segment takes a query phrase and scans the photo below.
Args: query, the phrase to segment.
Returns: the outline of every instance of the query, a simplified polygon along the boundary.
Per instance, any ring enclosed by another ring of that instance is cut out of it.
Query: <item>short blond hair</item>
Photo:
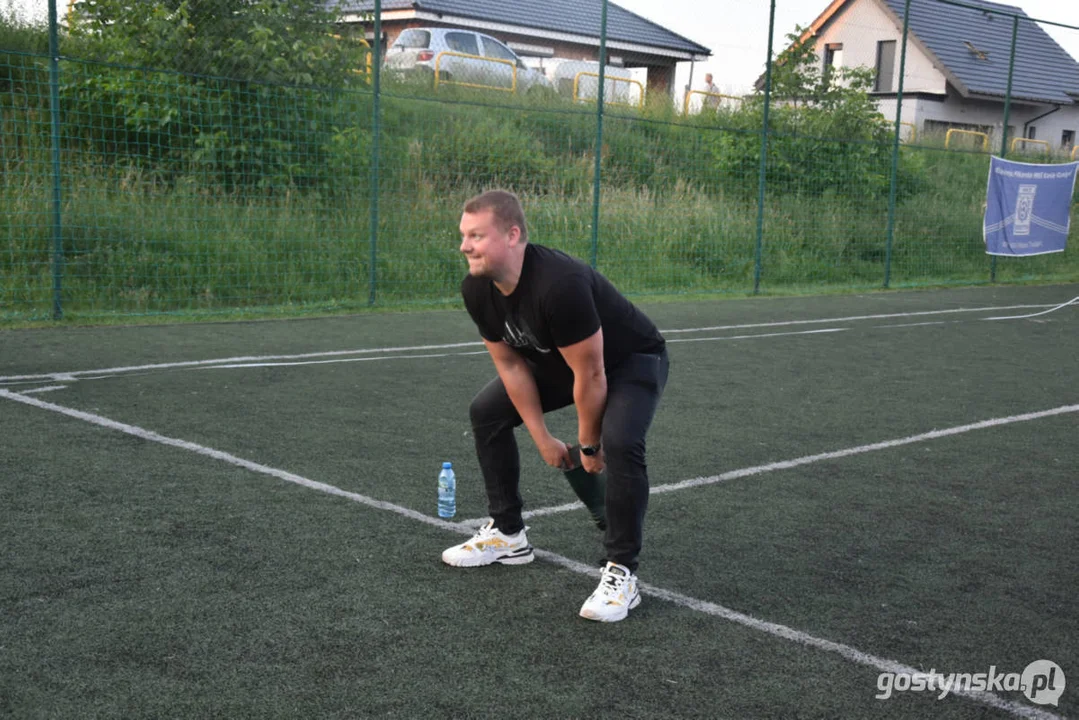
[[[517,195],[511,191],[497,189],[484,192],[468,200],[464,205],[463,212],[469,214],[475,214],[489,209],[499,228],[503,232],[508,232],[510,228],[515,226],[519,228],[522,241],[528,242],[528,233],[523,208]]]

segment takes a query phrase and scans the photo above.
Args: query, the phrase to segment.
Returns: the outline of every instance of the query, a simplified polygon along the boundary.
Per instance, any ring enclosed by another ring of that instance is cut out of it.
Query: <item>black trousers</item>
[[[603,420],[601,441],[607,468],[606,508],[607,522],[605,545],[608,559],[636,571],[643,538],[642,528],[649,496],[645,440],[668,377],[669,361],[665,350],[659,354],[633,354],[613,369],[607,369],[607,401]],[[520,462],[514,429],[523,423],[500,380],[497,376],[477,394],[470,407],[470,416],[479,463],[484,478],[490,514],[497,528],[506,534],[514,534],[524,527],[522,516],[523,501],[519,491]],[[573,377],[571,372],[559,377],[545,377],[532,367],[544,413],[573,404]]]

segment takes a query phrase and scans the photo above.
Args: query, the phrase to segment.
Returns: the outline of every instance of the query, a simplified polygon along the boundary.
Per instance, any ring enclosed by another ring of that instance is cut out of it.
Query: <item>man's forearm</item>
[[[578,441],[585,445],[596,445],[600,443],[603,416],[607,397],[607,384],[605,374],[601,372],[587,377],[576,377],[574,384],[574,400],[578,416]]]
[[[499,368],[499,373],[510,399],[532,437],[538,443],[547,433],[539,392],[534,377],[527,367],[523,363],[511,366]]]

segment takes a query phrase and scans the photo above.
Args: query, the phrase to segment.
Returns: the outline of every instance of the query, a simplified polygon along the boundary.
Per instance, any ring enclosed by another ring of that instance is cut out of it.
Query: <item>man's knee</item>
[[[492,417],[490,409],[490,403],[485,401],[482,393],[474,397],[469,407],[469,415],[471,424],[474,428],[488,423]]]
[[[495,393],[490,392],[486,389],[475,396],[469,407],[469,415],[471,424],[473,428],[485,427],[494,424],[508,423],[512,425],[517,421],[516,412],[507,396],[500,397]]]
[[[616,464],[627,463],[634,465],[643,465],[645,461],[645,438],[638,438],[624,433],[604,431],[602,439],[604,454],[608,464],[612,462]]]

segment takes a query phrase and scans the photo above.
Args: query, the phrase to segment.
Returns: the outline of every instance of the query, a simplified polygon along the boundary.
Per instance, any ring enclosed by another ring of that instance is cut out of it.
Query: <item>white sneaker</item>
[[[580,616],[587,619],[603,622],[616,622],[626,618],[630,609],[637,607],[641,601],[638,586],[637,577],[624,566],[609,561],[603,570],[599,586],[581,607]]]
[[[449,565],[459,567],[477,567],[497,563],[513,565],[531,563],[534,558],[533,548],[528,542],[525,529],[513,535],[506,535],[493,526],[495,521],[491,520],[466,542],[446,549],[442,554],[442,561]]]

